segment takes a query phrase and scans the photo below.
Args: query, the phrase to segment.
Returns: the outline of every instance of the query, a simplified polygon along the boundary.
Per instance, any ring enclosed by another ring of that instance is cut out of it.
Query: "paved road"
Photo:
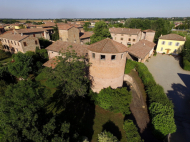
[[[182,69],[179,65],[179,61],[178,59],[168,55],[164,55],[158,54],[157,55],[156,57],[151,57],[151,58],[148,63],[147,61],[145,64],[154,77],[156,82],[162,86],[163,86],[164,90],[167,95],[173,102],[174,103],[175,119],[177,127],[177,132],[171,135],[171,142],[190,142],[190,71],[186,71]]]

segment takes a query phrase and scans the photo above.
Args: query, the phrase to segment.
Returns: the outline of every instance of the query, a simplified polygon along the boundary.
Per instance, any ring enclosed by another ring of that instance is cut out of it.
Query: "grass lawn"
[[[89,97],[82,98],[80,97],[71,98],[73,97],[67,97],[59,90],[55,88],[47,88],[50,89],[49,98],[47,101],[46,105],[47,113],[51,114],[56,115],[60,123],[63,123],[65,121],[70,123],[70,141],[75,141],[74,134],[78,134],[80,136],[84,136],[88,137],[88,140],[92,142],[97,142],[98,134],[99,134],[104,130],[110,131],[114,135],[117,137],[120,142],[125,142],[127,141],[125,135],[125,133],[123,129],[124,116],[122,114],[118,113],[117,114],[109,111],[107,111],[98,106],[94,105],[94,102],[91,101]],[[45,84],[45,80],[40,80],[41,84]]]

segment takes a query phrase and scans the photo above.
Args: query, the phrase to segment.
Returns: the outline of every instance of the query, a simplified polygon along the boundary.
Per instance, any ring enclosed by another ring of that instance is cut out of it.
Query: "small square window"
[[[179,46],[181,44],[177,42],[176,45],[177,46]]]
[[[135,39],[133,39],[133,42],[135,42]]]
[[[131,41],[131,38],[129,38],[128,41]]]
[[[123,40],[123,38],[120,39]]]
[[[111,60],[115,60],[116,59],[116,55],[111,55]]]
[[[33,37],[35,37],[35,34],[33,34]]]
[[[24,46],[27,46],[26,42],[23,42]]]
[[[168,45],[172,45],[172,42],[169,42]]]
[[[162,45],[165,45],[165,41],[162,41]]]
[[[92,57],[95,58],[95,53],[92,53]]]
[[[105,55],[101,55],[101,60],[105,60],[106,55],[105,57]]]
[[[38,43],[36,39],[35,42],[36,46]]]

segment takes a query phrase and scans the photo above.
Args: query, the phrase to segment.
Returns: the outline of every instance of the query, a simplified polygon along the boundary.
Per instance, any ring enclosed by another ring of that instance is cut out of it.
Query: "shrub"
[[[116,113],[130,114],[129,105],[131,102],[131,92],[129,92],[128,93],[127,88],[123,87],[123,88],[112,89],[110,86],[109,88],[103,89],[101,90],[99,94],[92,94],[94,95],[93,98],[95,100],[95,104],[98,105],[104,109],[112,111]]]
[[[138,132],[138,130],[136,126],[134,124],[132,120],[129,119],[125,121],[123,127],[124,131],[125,129],[125,133],[127,140],[127,142],[142,142],[145,140],[141,140],[141,138]]]
[[[186,70],[190,71],[190,63],[184,56],[183,58],[183,69]]]
[[[12,56],[10,52],[5,52],[4,50],[0,50],[0,60],[3,59],[8,58]]]
[[[136,67],[137,62],[133,61],[129,59],[126,61],[125,72],[125,74],[131,73],[129,72]]]
[[[157,52],[155,50],[153,56],[156,56],[157,54]]]
[[[167,134],[176,132],[176,127],[174,119],[174,111],[171,107],[165,106],[159,103],[155,103],[155,102],[151,104],[149,108],[152,120],[152,124],[154,125],[154,134],[159,138],[164,138]]]
[[[103,132],[100,133],[102,134],[98,134],[98,142],[118,142],[117,138],[114,136],[112,136],[114,135],[109,132],[105,131]]]

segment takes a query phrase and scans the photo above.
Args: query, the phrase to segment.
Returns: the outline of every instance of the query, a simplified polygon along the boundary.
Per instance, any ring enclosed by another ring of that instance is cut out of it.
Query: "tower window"
[[[111,55],[111,60],[115,60],[116,59],[116,55]]]
[[[105,55],[101,55],[101,60],[105,60],[106,56]]]
[[[92,53],[92,57],[95,58],[95,53]]]
[[[121,54],[121,60],[123,58],[123,54]]]

